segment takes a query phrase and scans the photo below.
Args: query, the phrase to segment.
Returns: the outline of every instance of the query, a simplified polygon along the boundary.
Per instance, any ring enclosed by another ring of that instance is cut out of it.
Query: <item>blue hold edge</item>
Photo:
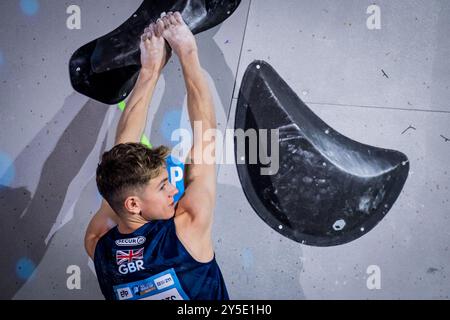
[[[184,174],[185,164],[176,158],[171,155],[166,159],[166,164],[168,172],[169,178],[169,182],[175,186],[179,191],[174,197],[174,201],[177,202],[180,200],[183,195],[185,190],[184,179]]]

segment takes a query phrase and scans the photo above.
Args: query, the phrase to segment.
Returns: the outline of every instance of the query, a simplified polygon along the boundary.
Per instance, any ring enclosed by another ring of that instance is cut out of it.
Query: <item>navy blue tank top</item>
[[[224,280],[215,258],[210,263],[201,263],[195,260],[187,251],[176,235],[174,218],[168,220],[151,222],[146,224],[131,234],[124,235],[119,232],[117,227],[113,228],[98,241],[95,251],[94,263],[101,290],[107,300],[228,300],[229,298]]]

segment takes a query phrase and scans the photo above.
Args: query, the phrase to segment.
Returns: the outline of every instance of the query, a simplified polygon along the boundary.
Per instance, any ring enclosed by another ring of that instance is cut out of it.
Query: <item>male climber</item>
[[[97,170],[96,180],[99,191],[105,200],[100,209],[89,224],[85,238],[85,248],[94,262],[100,287],[106,299],[126,300],[145,299],[172,300],[228,300],[227,289],[215,257],[211,235],[216,192],[216,168],[212,161],[203,161],[202,156],[207,148],[210,156],[215,155],[215,141],[203,141],[203,132],[217,127],[213,100],[200,64],[195,38],[179,13],[170,12],[144,30],[140,45],[142,67],[136,85],[118,125],[115,147],[103,155]],[[165,161],[170,151],[164,146],[152,150],[138,143],[144,131],[148,109],[159,76],[170,54],[165,44],[165,40],[180,59],[186,85],[189,117],[194,131],[194,122],[201,122],[200,132],[194,132],[193,145],[186,160],[185,185],[185,194],[176,205],[173,197],[179,192],[169,181]],[[111,229],[111,221],[118,225]]]

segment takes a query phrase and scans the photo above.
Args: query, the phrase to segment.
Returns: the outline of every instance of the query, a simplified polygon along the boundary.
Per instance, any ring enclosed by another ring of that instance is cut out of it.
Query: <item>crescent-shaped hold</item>
[[[409,162],[406,156],[398,151],[388,150],[362,144],[350,139],[335,131],[310,110],[270,65],[263,61],[255,61],[248,68],[244,76],[238,99],[234,129],[246,131],[252,129],[279,130],[277,141],[279,149],[279,163],[270,175],[266,161],[253,163],[247,161],[256,155],[249,154],[252,148],[235,145],[235,152],[238,174],[247,199],[260,218],[279,233],[295,241],[314,246],[333,246],[346,243],[365,235],[380,222],[392,207],[399,195],[407,179],[409,170]],[[263,143],[258,148],[268,155],[277,151],[270,144]],[[257,145],[262,140],[259,133]]]
[[[145,0],[132,16],[118,28],[110,33],[83,46],[74,53],[69,62],[69,69],[71,84],[76,91],[100,102],[111,105],[121,102],[128,96],[134,87],[141,67],[139,45],[141,35],[146,26],[158,19],[163,12],[174,12],[178,11],[182,14],[183,18],[194,34],[207,30],[223,22],[238,8],[241,0]]]

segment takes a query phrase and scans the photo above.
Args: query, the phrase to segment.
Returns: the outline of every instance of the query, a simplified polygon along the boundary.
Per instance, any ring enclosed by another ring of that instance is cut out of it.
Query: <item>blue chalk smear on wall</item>
[[[21,0],[20,3],[21,8],[23,12],[24,13],[29,16],[33,16],[34,15],[38,12],[39,8],[39,1],[37,0]]]
[[[173,132],[178,129],[180,128],[180,124],[182,115],[181,111],[175,110],[174,111],[170,111],[165,114],[162,121],[160,128],[160,131],[162,135],[167,141],[171,141],[171,137]],[[175,141],[174,141],[174,143],[179,143]]]
[[[167,159],[166,161],[169,178],[170,183],[171,183],[176,186],[177,190],[178,188],[178,192],[174,197],[174,201],[177,203],[184,193],[184,173],[185,165],[178,159],[170,155]]]
[[[14,179],[15,175],[15,169],[12,161],[10,157],[6,154],[0,151],[0,187],[3,186],[10,186]]]
[[[29,259],[25,257],[23,257],[17,262],[16,267],[16,273],[19,278],[23,280],[27,280],[31,276],[34,271],[36,267],[32,260]]]
[[[252,250],[248,248],[244,248],[246,249],[243,249],[241,254],[242,264],[245,270],[249,270],[252,268],[254,259]]]
[[[0,49],[0,66],[4,64],[4,58],[3,53]]]
[[[99,192],[97,188],[96,190],[96,200],[101,206],[101,204],[103,200],[103,198]]]

